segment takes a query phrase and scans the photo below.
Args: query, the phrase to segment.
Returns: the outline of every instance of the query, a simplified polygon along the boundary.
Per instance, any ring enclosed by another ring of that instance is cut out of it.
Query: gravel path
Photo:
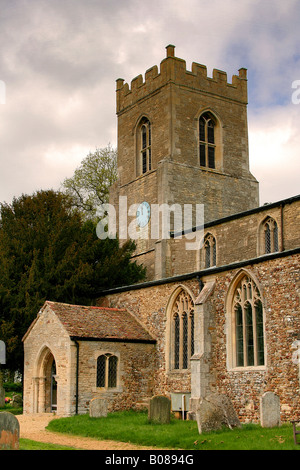
[[[50,420],[61,417],[60,416],[56,416],[50,413],[41,413],[43,414],[21,415],[16,415],[20,424],[20,438],[25,438],[40,442],[56,444],[75,447],[85,450],[147,450],[151,449],[150,447],[138,446],[126,443],[106,440],[102,441],[94,439],[74,436],[69,436],[65,434],[52,432],[45,429]]]

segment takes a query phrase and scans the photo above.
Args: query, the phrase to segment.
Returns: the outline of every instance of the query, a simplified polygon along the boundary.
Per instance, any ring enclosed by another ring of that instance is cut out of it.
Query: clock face
[[[145,202],[142,202],[138,207],[136,214],[136,217],[137,223],[140,227],[144,227],[148,224],[150,217],[150,207],[149,203]]]

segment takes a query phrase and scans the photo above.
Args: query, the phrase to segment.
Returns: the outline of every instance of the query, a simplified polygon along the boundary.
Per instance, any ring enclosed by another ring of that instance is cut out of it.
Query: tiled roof
[[[44,306],[49,306],[59,319],[62,324],[71,338],[78,339],[84,339],[112,341],[137,342],[155,342],[154,338],[150,335],[136,319],[126,309],[73,305],[47,301]]]

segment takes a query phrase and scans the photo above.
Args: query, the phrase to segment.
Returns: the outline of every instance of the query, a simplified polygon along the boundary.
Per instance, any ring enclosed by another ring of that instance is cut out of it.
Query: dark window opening
[[[214,169],[215,167],[215,123],[212,117],[209,113],[204,113],[199,120],[199,146],[200,162],[200,166],[206,167]]]

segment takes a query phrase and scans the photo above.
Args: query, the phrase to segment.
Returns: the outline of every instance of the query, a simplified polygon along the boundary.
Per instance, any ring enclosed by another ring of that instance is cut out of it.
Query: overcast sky
[[[120,77],[128,82],[165,58],[165,46],[174,43],[176,56],[185,60],[189,71],[193,61],[206,65],[211,77],[213,67],[227,72],[229,83],[240,67],[248,68],[248,88],[249,96],[248,115],[251,171],[260,183],[260,203],[272,202],[299,194],[300,156],[300,104],[294,104],[292,98],[298,92],[291,85],[300,78],[300,0],[153,0],[149,2],[128,0],[0,0],[0,202],[8,202],[24,193],[30,194],[39,189],[59,188],[64,179],[73,175],[74,170],[88,153],[109,143],[116,147],[117,123],[115,113],[115,80]]]

